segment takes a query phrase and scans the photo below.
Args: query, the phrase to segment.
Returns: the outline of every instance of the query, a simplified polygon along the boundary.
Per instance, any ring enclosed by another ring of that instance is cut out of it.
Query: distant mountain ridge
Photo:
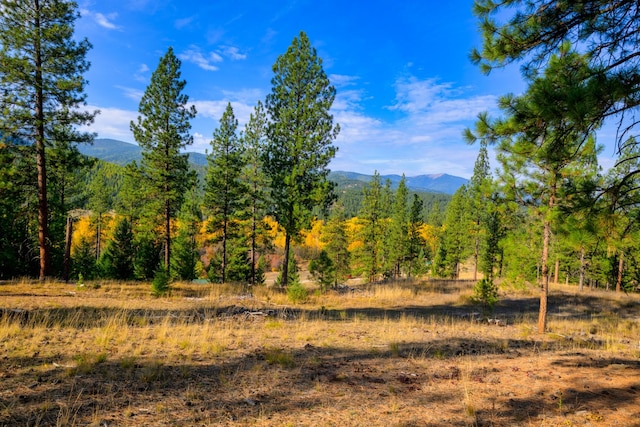
[[[460,187],[468,182],[467,179],[443,173],[437,174],[428,174],[411,177],[405,177],[406,184],[409,189],[430,192],[435,192],[449,194],[454,194]],[[354,172],[338,171],[333,171],[329,174],[329,178],[341,186],[363,186],[371,180],[373,176]],[[384,183],[388,178],[395,189],[403,177],[399,175],[392,174],[390,175],[381,175],[381,181]]]
[[[123,166],[134,160],[139,163],[142,157],[142,150],[138,145],[112,139],[95,139],[93,144],[81,144],[77,147],[81,153],[88,156],[94,157],[107,162],[118,164]],[[188,152],[190,162],[196,165],[203,166],[207,164],[206,156],[202,153]]]
[[[86,144],[81,144],[77,147],[81,153],[108,162],[123,165],[135,160],[139,163],[142,157],[142,150],[138,145],[112,139],[95,139],[92,145]],[[444,173],[406,177],[407,187],[413,190],[451,194],[455,193],[461,186],[466,184],[469,180]],[[371,175],[345,171],[332,171],[329,175],[330,179],[337,183],[339,187],[351,188],[358,187],[362,188],[372,179]],[[207,165],[206,155],[194,152],[188,152],[190,162],[197,165],[199,169]],[[401,179],[401,175],[381,175],[382,181],[390,180],[393,188],[397,187]]]

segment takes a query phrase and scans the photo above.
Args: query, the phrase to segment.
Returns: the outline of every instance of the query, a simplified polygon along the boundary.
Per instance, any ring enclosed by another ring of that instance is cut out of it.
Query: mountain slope
[[[95,139],[92,145],[86,144],[81,144],[77,147],[81,153],[88,156],[94,157],[107,162],[124,165],[134,160],[139,163],[142,157],[142,150],[138,145],[111,139]],[[187,152],[189,155],[189,161],[195,165],[204,166],[208,163],[204,154],[192,152]]]
[[[142,150],[138,145],[111,139],[96,139],[92,145],[82,144],[77,147],[82,154],[94,157],[107,162],[123,165],[134,161],[140,162]],[[444,193],[450,195],[463,185],[467,183],[466,179],[446,174],[434,174],[430,175],[421,175],[413,177],[406,177],[407,188],[416,191]],[[371,180],[372,176],[348,171],[332,171],[329,175],[330,180],[335,181],[339,188],[363,188]],[[203,168],[207,166],[207,157],[202,153],[188,152],[190,161],[203,180],[204,176]],[[393,188],[396,188],[401,179],[400,175],[381,175],[382,181],[390,180]]]
[[[430,192],[436,192],[448,194],[452,194],[469,181],[463,178],[446,174],[432,174],[430,175],[421,175],[413,177],[406,177],[406,184],[409,189]],[[348,188],[357,187],[363,187],[371,180],[372,176],[353,172],[339,171],[333,171],[329,174],[329,178],[340,186],[344,186]],[[398,175],[381,175],[381,179],[383,183],[388,179],[391,181],[392,188],[396,188],[402,177]]]

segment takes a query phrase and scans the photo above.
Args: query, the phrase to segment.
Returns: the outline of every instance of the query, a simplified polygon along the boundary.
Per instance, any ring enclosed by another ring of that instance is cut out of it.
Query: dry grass
[[[294,306],[277,289],[257,288],[250,296],[231,286],[176,284],[168,298],[151,298],[149,284],[94,282],[80,289],[66,284],[23,281],[0,284],[0,425],[128,425],[390,426],[637,425],[640,414],[640,329],[638,325],[639,296],[586,291],[580,294],[573,287],[555,286],[550,293],[549,334],[539,336],[534,330],[537,313],[536,294],[528,290],[504,290],[495,312],[501,326],[477,320],[477,308],[470,304],[472,282],[401,283],[358,287],[344,293],[313,294],[306,304]]]

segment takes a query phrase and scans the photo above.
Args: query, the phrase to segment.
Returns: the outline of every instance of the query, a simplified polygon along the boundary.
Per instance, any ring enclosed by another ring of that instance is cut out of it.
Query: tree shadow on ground
[[[0,380],[5,391],[0,393],[0,425],[59,424],[61,415],[72,414],[77,421],[92,420],[98,413],[105,423],[143,425],[149,419],[185,424],[238,422],[246,424],[286,416],[291,420],[306,413],[360,401],[365,407],[353,409],[364,411],[382,405],[391,405],[400,397],[409,408],[418,407],[426,411],[444,411],[440,417],[451,425],[465,425],[464,419],[459,422],[459,408],[447,404],[446,409],[438,409],[440,403],[460,399],[461,390],[473,383],[485,383],[514,374],[504,367],[491,370],[486,368],[465,370],[456,356],[504,356],[515,366],[524,353],[546,353],[553,358],[552,365],[564,368],[585,367],[602,369],[613,366],[624,366],[630,376],[638,377],[640,360],[616,357],[604,358],[593,361],[581,353],[554,354],[555,349],[530,340],[511,340],[496,342],[490,340],[453,338],[407,343],[383,349],[355,350],[351,348],[304,346],[300,348],[273,348],[259,347],[240,356],[166,363],[160,358],[103,358],[87,355],[84,360],[55,357],[3,357]],[[562,389],[501,398],[495,409],[476,408],[476,425],[513,425],[563,410],[559,398],[564,402],[564,410],[576,411],[586,407],[591,411],[640,407],[640,383],[624,388],[615,386],[580,389],[578,384],[567,383]],[[431,359],[434,363],[419,365],[411,362],[417,359]],[[420,415],[410,411],[407,416],[420,421]],[[346,402],[338,396],[350,396]]]

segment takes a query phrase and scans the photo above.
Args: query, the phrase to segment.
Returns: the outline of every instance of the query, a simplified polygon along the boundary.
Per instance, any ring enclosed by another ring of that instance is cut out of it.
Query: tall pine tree
[[[162,57],[140,102],[139,109],[140,116],[130,126],[136,140],[142,149],[142,159],[139,170],[140,176],[146,188],[158,203],[157,210],[163,225],[162,238],[164,246],[164,267],[169,273],[171,254],[171,220],[178,214],[184,195],[195,177],[188,169],[188,156],[179,152],[194,140],[189,133],[191,128],[190,121],[196,114],[195,106],[188,106],[188,96],[182,92],[187,82],[181,79],[180,62],[170,46],[166,54]]]
[[[0,4],[0,77],[0,133],[9,145],[17,140],[33,142],[35,147],[35,163],[37,167],[39,274],[41,281],[49,274],[50,249],[49,220],[50,216],[47,188],[47,149],[56,138],[55,134],[63,126],[66,131],[66,142],[86,141],[90,136],[76,132],[71,127],[91,123],[95,113],[78,110],[85,104],[84,86],[86,82],[82,75],[89,69],[89,62],[84,58],[92,45],[85,39],[78,41],[74,38],[74,23],[78,16],[76,2],[56,0],[3,0]]]
[[[210,215],[209,222],[209,229],[217,235],[221,245],[220,266],[213,265],[209,268],[219,268],[219,276],[223,284],[227,279],[227,271],[229,256],[228,246],[237,233],[238,221],[244,213],[246,198],[247,186],[240,178],[245,165],[244,150],[242,140],[237,133],[238,122],[234,114],[231,104],[229,102],[220,120],[220,126],[214,131],[211,146],[212,150],[208,157],[208,167],[205,186],[205,206]]]
[[[330,112],[336,93],[322,67],[322,62],[305,33],[301,32],[293,41],[287,52],[279,57],[273,67],[272,90],[265,102],[271,120],[267,129],[268,142],[265,150],[264,165],[266,173],[271,181],[273,208],[273,215],[285,231],[285,242],[282,281],[281,286],[287,287],[289,261],[291,242],[310,221],[313,208],[319,206],[326,207],[331,199],[332,186],[327,178],[329,171],[327,167],[337,150],[332,144],[339,131],[339,126],[333,124],[333,117]]]

